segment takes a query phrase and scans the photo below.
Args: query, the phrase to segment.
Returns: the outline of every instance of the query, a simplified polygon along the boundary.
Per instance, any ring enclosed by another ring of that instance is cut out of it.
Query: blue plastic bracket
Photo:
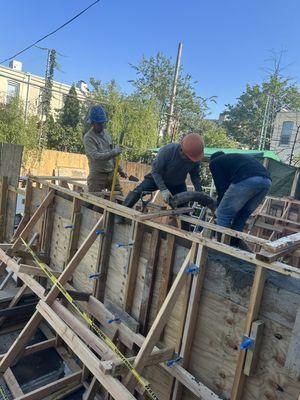
[[[200,269],[200,266],[195,264],[192,264],[188,266],[186,270],[186,273],[189,274],[195,274],[199,273]]]
[[[182,357],[180,356],[178,356],[174,359],[170,360],[166,362],[166,365],[169,367],[175,364],[180,362],[182,359]]]
[[[89,275],[89,279],[99,279],[101,277],[101,273],[95,273],[97,274],[93,274]]]
[[[70,224],[71,225],[65,225],[64,228],[69,229],[73,229],[74,225]]]
[[[244,336],[243,340],[240,345],[240,349],[242,350],[246,350],[254,345],[255,341],[255,340],[247,336]]]
[[[95,231],[96,235],[102,235],[106,232],[104,230],[100,229],[99,229]]]
[[[118,317],[115,317],[117,318],[107,320],[108,325],[109,324],[116,323],[120,323],[121,321],[122,320]]]
[[[134,244],[134,242],[129,242],[128,244],[124,243],[117,243],[116,246],[117,248],[128,247],[132,247]]]

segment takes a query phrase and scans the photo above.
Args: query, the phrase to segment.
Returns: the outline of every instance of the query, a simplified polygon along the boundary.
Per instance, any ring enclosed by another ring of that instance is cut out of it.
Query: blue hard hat
[[[94,106],[90,108],[89,119],[90,123],[104,123],[108,122],[107,116],[105,110],[100,106]]]

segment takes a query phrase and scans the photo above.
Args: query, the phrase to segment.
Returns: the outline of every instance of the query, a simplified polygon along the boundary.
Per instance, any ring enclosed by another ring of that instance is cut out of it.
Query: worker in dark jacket
[[[201,191],[200,172],[200,162],[204,155],[204,142],[201,136],[197,134],[192,133],[185,136],[180,143],[173,143],[163,146],[159,151],[152,165],[152,171],[144,177],[143,182],[127,195],[123,205],[132,208],[140,198],[143,192],[152,192],[159,190],[165,202],[168,204],[171,196],[186,191],[187,189],[185,181],[189,173],[193,184],[196,191]],[[119,224],[125,220],[119,219]]]
[[[252,156],[240,154],[226,154],[222,151],[214,153],[211,157],[209,167],[214,181],[218,197],[217,220],[218,225],[234,229],[238,231],[243,231],[246,222],[249,217],[262,201],[270,189],[271,183],[270,175],[267,169]]]

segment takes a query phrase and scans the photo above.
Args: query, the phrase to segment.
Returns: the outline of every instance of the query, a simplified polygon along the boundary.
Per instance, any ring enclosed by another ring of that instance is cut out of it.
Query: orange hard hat
[[[203,138],[199,135],[195,133],[191,133],[187,135],[182,139],[181,144],[182,151],[188,158],[194,162],[198,162],[199,161],[203,158],[204,148],[204,142]]]

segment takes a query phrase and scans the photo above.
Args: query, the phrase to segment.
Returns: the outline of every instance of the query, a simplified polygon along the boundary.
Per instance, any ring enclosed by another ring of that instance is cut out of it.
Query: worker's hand
[[[164,190],[163,191],[162,189],[161,194],[165,203],[169,204],[169,202],[172,197],[172,196],[171,192],[167,189]]]
[[[117,156],[122,153],[122,150],[120,146],[117,146],[111,150],[111,153],[113,157]]]
[[[128,176],[124,170],[119,170],[119,174],[121,178],[126,179],[128,178]]]

